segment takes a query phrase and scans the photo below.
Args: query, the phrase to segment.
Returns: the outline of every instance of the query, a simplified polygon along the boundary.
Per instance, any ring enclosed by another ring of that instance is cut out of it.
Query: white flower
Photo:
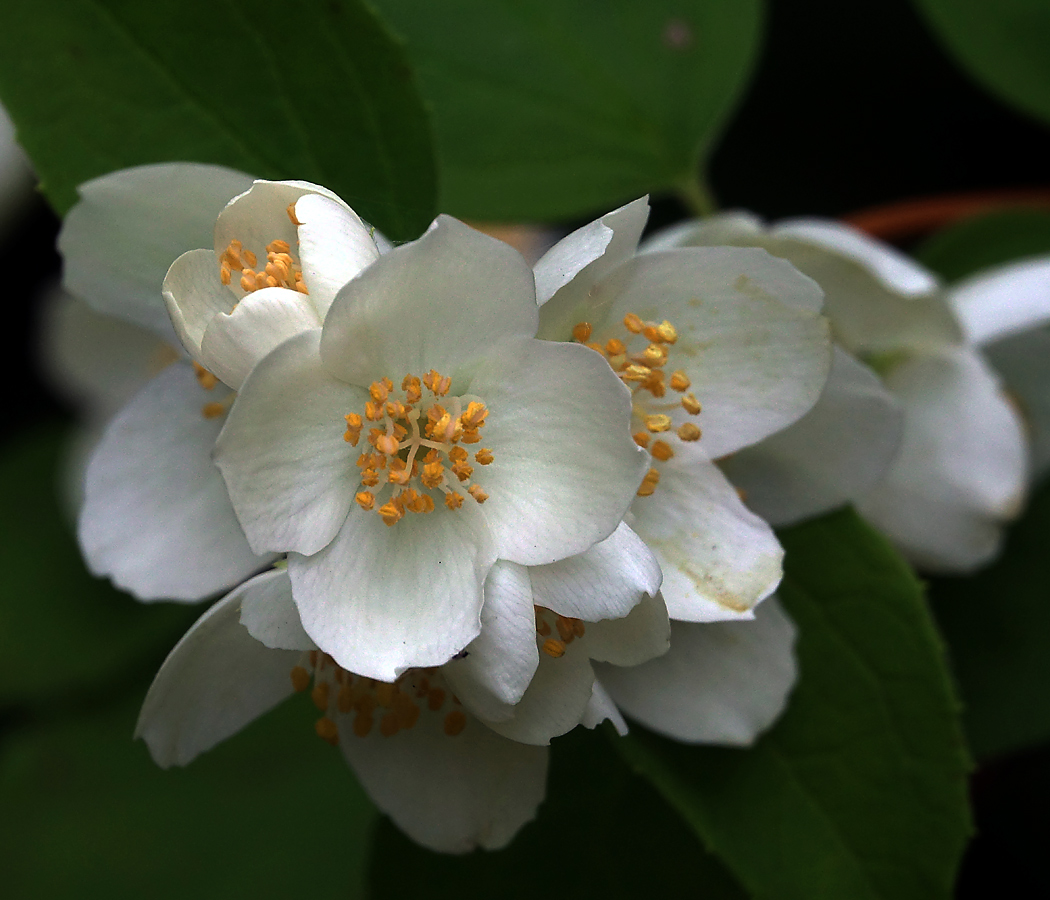
[[[548,740],[582,722],[590,727],[609,717],[622,732],[623,721],[594,678],[589,656],[628,665],[666,650],[668,625],[662,602],[650,598],[659,588],[659,569],[636,537],[623,527],[607,540],[607,551],[595,549],[578,559],[530,570],[514,564],[496,563],[487,578],[483,631],[460,657],[440,667],[409,670],[391,684],[345,672],[302,629],[286,572],[273,571],[257,576],[219,601],[191,629],[168,657],[149,691],[136,728],[160,766],[183,765],[298,690],[308,692],[321,713],[316,734],[339,748],[376,804],[416,841],[439,851],[464,852],[478,846],[492,849],[506,845],[520,826],[533,817],[544,794]],[[555,611],[573,607],[579,594],[598,593],[608,612],[628,615],[625,621],[587,622]],[[626,554],[637,562],[625,568],[616,557]]]
[[[738,213],[682,225],[655,240],[654,247],[718,244],[758,246],[790,261],[820,284],[836,341],[842,348],[873,368],[899,405],[904,419],[900,450],[881,479],[873,485],[844,484],[861,514],[887,534],[916,565],[931,571],[969,571],[993,558],[1000,544],[1003,523],[1019,512],[1025,490],[1026,446],[1021,420],[1003,392],[998,378],[975,347],[966,341],[948,298],[936,278],[901,253],[841,224],[812,220],[798,220],[765,227],[754,216]],[[839,413],[837,423],[802,423],[804,438],[830,452],[851,423]],[[883,432],[881,447],[874,447],[876,458],[892,443],[891,416],[885,415],[883,429],[869,428],[866,433]],[[768,471],[764,480],[770,495],[780,491],[775,472]],[[746,460],[740,460],[728,470],[739,478]],[[782,499],[781,512],[791,505]]]
[[[774,591],[781,578],[782,551],[769,525],[748,509],[715,463],[787,427],[814,405],[828,376],[832,353],[819,288],[789,265],[763,252],[724,248],[676,250],[639,256],[635,250],[648,213],[646,201],[638,200],[575,232],[553,248],[535,267],[543,338],[580,341],[597,350],[631,389],[636,442],[652,450],[653,462],[626,519],[657,555],[664,573],[663,596],[673,623],[671,650],[666,656],[629,670],[602,666],[600,678],[618,704],[642,723],[682,740],[745,743],[779,714],[794,679],[792,625],[773,607],[751,625],[755,606]]]
[[[629,438],[629,394],[601,360],[582,348],[536,340],[537,314],[532,272],[515,250],[442,216],[421,239],[387,252],[344,286],[332,302],[321,329],[304,330],[287,339],[257,363],[232,326],[243,307],[245,323],[303,303],[292,290],[259,291],[241,301],[231,316],[222,317],[206,297],[204,266],[184,284],[169,274],[169,305],[181,310],[188,342],[200,339],[200,361],[220,371],[249,371],[216,446],[215,457],[250,545],[257,553],[286,551],[295,600],[307,634],[344,668],[389,681],[409,667],[440,665],[478,636],[484,582],[497,559],[522,565],[544,565],[582,552],[614,532],[646,467],[646,455]],[[293,214],[307,221],[299,200]]]

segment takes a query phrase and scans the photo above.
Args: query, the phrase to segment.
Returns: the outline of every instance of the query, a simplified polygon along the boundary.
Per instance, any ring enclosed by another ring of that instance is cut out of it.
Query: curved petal
[[[222,421],[202,416],[203,403],[217,400],[218,391],[203,391],[188,364],[173,364],[149,383],[108,427],[88,467],[85,482],[85,500],[79,520],[79,540],[92,572],[111,577],[114,583],[143,600],[168,599],[195,601],[230,587],[265,565],[269,558],[253,555],[237,522],[223,483],[210,455]]]
[[[379,250],[369,228],[356,213],[342,202],[320,194],[313,193],[302,196],[295,204],[295,216],[302,223],[298,228],[299,251],[303,277],[310,291],[309,297],[322,321],[333,300],[343,285],[356,276],[379,257]]]
[[[485,446],[491,448],[495,461],[476,476],[489,498],[482,508],[495,536],[499,557],[525,565],[542,565],[582,552],[611,534],[619,524],[646,470],[648,455],[638,448],[629,433],[629,394],[602,357],[582,346],[530,340],[505,343],[479,367],[469,389],[488,405],[489,413],[483,436]]]
[[[536,625],[529,569],[525,567],[498,560],[490,571],[485,583],[480,635],[467,646],[462,657],[457,656],[442,667],[442,673],[466,707],[485,719],[493,721],[510,717],[532,679],[539,661],[536,639]]]
[[[218,261],[210,250],[199,249],[184,253],[174,261],[163,280],[162,294],[172,326],[185,349],[193,358],[199,358],[202,339],[209,324],[217,315],[231,312],[237,303],[237,296],[220,281]]]
[[[783,710],[797,674],[793,651],[795,628],[773,596],[757,609],[754,621],[698,624],[673,622],[669,653],[637,667],[623,668],[603,664],[595,666],[600,680],[621,709],[631,718],[661,734],[684,742],[747,746],[776,720]]]
[[[258,364],[244,384],[216,444],[214,456],[250,545],[258,551],[316,553],[333,539],[344,522],[360,482],[360,473],[355,464],[358,453],[343,440],[346,411],[362,407],[366,398],[361,390],[332,379],[322,368],[318,351],[320,330],[312,330],[289,339]]]
[[[949,299],[962,324],[967,340],[977,344],[986,344],[1050,323],[1050,257],[1017,262],[981,272],[954,285],[949,292]]]
[[[705,436],[701,440],[709,457],[716,458],[743,448],[793,423],[814,405],[825,383],[832,360],[827,322],[794,296],[819,297],[819,287],[788,264],[760,250],[735,248],[693,248],[642,255],[620,266],[591,293],[596,315],[590,321],[608,321],[609,335],[596,326],[594,339],[601,342],[607,337],[622,337],[622,319],[630,312],[650,321],[670,320],[678,332],[677,342],[669,348],[667,371],[683,369],[691,381],[691,389],[702,406],[699,422]],[[660,411],[673,405],[670,415],[676,426],[692,419],[675,404],[661,404]]]
[[[668,651],[671,626],[663,597],[658,593],[653,596],[646,596],[626,617],[587,623],[583,643],[591,660],[607,662],[620,666],[633,666],[662,655]]]
[[[372,800],[413,840],[438,852],[465,853],[475,848],[498,849],[506,845],[523,825],[534,817],[545,792],[548,753],[544,748],[528,746],[499,737],[476,720],[469,720],[461,733],[451,737],[442,732],[441,718],[424,713],[414,727],[386,738],[375,730],[365,738],[358,738],[349,727],[339,727],[341,750]]]
[[[886,373],[885,382],[904,408],[905,428],[900,454],[882,482],[858,503],[859,512],[887,534],[916,564],[932,570],[969,571],[989,559],[998,547],[1000,523],[1019,512],[1024,492],[1027,461],[1023,425],[1001,390],[997,378],[976,352],[962,348],[933,355],[917,356]]]
[[[298,611],[293,601],[290,580],[286,569],[272,569],[255,577],[251,583],[251,590],[241,590],[240,623],[255,640],[271,649],[305,651],[316,650],[316,645],[303,630]]]
[[[549,565],[532,567],[528,570],[534,595],[534,603],[564,616],[579,618],[592,622],[602,619],[614,619],[626,616],[642,601],[643,595],[657,595],[663,577],[658,561],[641,538],[622,522],[611,536],[582,553]]]
[[[1026,426],[1030,444],[1029,468],[1032,482],[1041,479],[1050,468],[1050,330],[1036,329],[1000,340],[984,348],[985,356],[1002,377],[1010,395],[1017,403]]]
[[[742,210],[728,210],[701,219],[687,220],[661,230],[644,240],[639,248],[639,253],[648,253],[687,247],[747,246],[749,239],[761,236],[765,229],[764,221],[753,213]]]
[[[730,481],[743,493],[747,506],[773,526],[786,525],[857,500],[882,478],[897,455],[903,432],[904,417],[900,406],[872,371],[836,346],[831,373],[820,399],[811,411],[790,427],[720,462]]]
[[[661,478],[653,496],[636,498],[628,522],[657,555],[664,575],[662,593],[671,619],[702,622],[751,617],[752,608],[775,589],[781,579],[783,551],[768,524],[748,510],[720,470],[698,451],[683,448],[670,460],[660,465]]]
[[[537,300],[541,307],[539,338],[564,341],[575,324],[581,320],[577,316],[595,285],[619,264],[634,255],[649,214],[648,197],[642,197],[584,226],[563,239],[544,255],[535,266]]]
[[[258,579],[250,580],[214,604],[191,628],[171,652],[152,683],[139,716],[134,736],[144,738],[156,763],[162,767],[187,764],[198,755],[232,735],[294,692],[290,674],[302,654],[296,651],[272,650],[255,640],[238,621],[241,599],[257,589]]]
[[[505,338],[534,336],[538,318],[532,272],[518,252],[448,216],[440,216],[419,240],[393,249],[341,289],[326,318],[321,351],[326,368],[337,378],[363,386],[387,376],[399,382],[406,373],[421,375],[431,368],[451,376]],[[459,392],[454,380],[453,393]]]
[[[624,737],[628,732],[627,725],[611,697],[599,681],[595,680],[591,697],[580,724],[590,729],[594,729],[605,721],[610,721],[619,735]]]
[[[289,555],[293,594],[304,628],[311,638],[345,670],[392,683],[406,668],[442,665],[479,635],[484,581],[496,557],[483,517],[474,503],[454,512],[441,508],[430,514],[409,514],[391,528],[373,511],[367,512],[354,505],[334,541],[313,556]]]
[[[304,331],[321,328],[321,321],[310,298],[298,292],[282,288],[265,288],[245,296],[231,312],[215,315],[206,327],[200,346],[199,359],[201,364],[234,390],[239,390],[251,369],[266,355],[284,341]]]
[[[230,199],[251,186],[252,177],[223,167],[190,163],[167,163],[120,170],[84,183],[77,188],[81,199],[66,216],[57,242],[63,257],[63,283],[66,289],[88,302],[95,310],[142,325],[170,342],[172,330],[161,295],[161,287],[172,261],[188,250],[210,246],[216,217]]]

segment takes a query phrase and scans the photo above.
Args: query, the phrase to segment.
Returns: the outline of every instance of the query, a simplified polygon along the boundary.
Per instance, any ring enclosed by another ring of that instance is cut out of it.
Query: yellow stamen
[[[679,439],[687,442],[691,442],[699,440],[701,436],[701,429],[693,423],[684,423],[678,428],[677,433]]]
[[[674,457],[674,452],[669,444],[662,440],[657,440],[653,445],[651,451],[654,458],[661,461],[666,461]]]
[[[670,430],[672,426],[672,421],[670,417],[664,414],[653,414],[645,417],[645,424],[648,431],[655,433],[665,432]]]
[[[461,710],[451,710],[445,717],[443,727],[444,733],[448,736],[452,737],[458,735],[465,729],[467,722],[465,713]]]
[[[698,415],[701,411],[701,404],[693,394],[690,393],[683,396],[681,400],[682,407],[688,412],[693,415]]]
[[[676,370],[671,374],[670,385],[673,390],[680,392],[687,390],[691,385],[691,381],[686,373],[682,370]]]
[[[338,745],[338,729],[335,723],[331,719],[326,716],[318,720],[315,724],[316,735],[334,747]]]
[[[644,322],[640,317],[633,313],[629,313],[623,318],[623,323],[627,330],[633,334],[640,334],[644,327]]]
[[[310,683],[310,675],[304,667],[300,666],[295,666],[291,671],[291,678],[294,690],[300,693],[306,691]]]
[[[543,652],[555,659],[563,657],[566,651],[566,646],[562,641],[552,638],[548,638],[542,645]]]
[[[592,333],[592,326],[586,322],[581,322],[574,326],[572,330],[573,339],[580,343],[586,343],[589,339]]]

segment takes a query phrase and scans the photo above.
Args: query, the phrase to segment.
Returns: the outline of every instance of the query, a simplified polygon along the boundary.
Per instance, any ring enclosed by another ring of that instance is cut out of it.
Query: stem
[[[679,197],[694,214],[700,218],[712,215],[718,210],[718,205],[705,180],[697,173],[679,185]]]

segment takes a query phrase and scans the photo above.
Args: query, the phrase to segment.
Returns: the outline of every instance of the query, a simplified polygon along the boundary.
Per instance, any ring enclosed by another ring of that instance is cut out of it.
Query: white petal
[[[407,372],[420,376],[431,368],[453,377],[460,367],[485,354],[496,342],[509,337],[533,337],[538,320],[532,272],[516,250],[449,217],[441,215],[421,239],[391,250],[341,290],[326,319],[321,350],[326,368],[338,378],[363,386],[387,376],[399,383]]]
[[[783,710],[797,674],[793,651],[795,628],[773,597],[760,606],[753,621],[698,624],[673,622],[670,652],[638,667],[622,668],[606,665],[596,666],[601,681],[621,709],[631,718],[657,732],[684,742],[747,746],[776,720]]]
[[[220,400],[225,390],[203,391],[189,366],[180,362],[159,373],[108,427],[87,470],[84,505],[79,522],[80,544],[93,573],[111,577],[115,583],[141,599],[198,600],[230,587],[267,563],[267,558],[252,554],[235,517],[222,480],[209,455],[222,423],[220,419],[205,419],[201,411],[206,402]]]
[[[255,589],[257,580],[253,578],[216,603],[194,625],[168,656],[149,689],[134,733],[145,740],[156,763],[163,767],[187,764],[200,754],[236,732],[294,692],[290,674],[302,654],[296,651],[271,650],[250,636],[238,621],[241,598]]]
[[[372,800],[414,841],[439,852],[465,853],[477,847],[496,850],[506,845],[523,824],[533,819],[545,794],[548,751],[500,738],[476,720],[469,720],[463,732],[451,737],[443,733],[440,717],[424,713],[414,727],[384,738],[375,728],[369,736],[361,739],[340,723],[340,748]]]
[[[1050,330],[1036,329],[1003,339],[985,347],[983,353],[1002,377],[1011,396],[1018,404],[1027,429],[1030,445],[1030,474],[1033,481],[1042,478],[1050,467]]]
[[[619,264],[634,255],[649,214],[648,197],[642,197],[573,232],[548,251],[535,266],[537,302],[544,307],[540,316],[541,326],[538,337],[562,341],[580,319],[574,316],[596,284]]]
[[[751,239],[761,236],[765,229],[762,219],[749,211],[730,210],[699,219],[683,221],[660,231],[645,239],[638,250],[641,254],[686,247],[746,246]]]
[[[981,272],[954,285],[949,292],[949,298],[962,323],[968,341],[979,344],[987,344],[1050,322],[1050,258],[1040,258],[1010,264]]]
[[[96,310],[139,324],[170,341],[171,328],[161,295],[161,287],[169,267],[180,254],[192,249],[211,246],[215,219],[227,202],[250,185],[252,177],[223,167],[188,163],[171,163],[124,169],[87,182],[77,188],[81,199],[66,216],[57,242],[64,261],[63,283],[67,290],[87,301]]]
[[[998,547],[1000,523],[1018,513],[1024,492],[1027,461],[1022,422],[1001,391],[997,378],[975,351],[956,349],[933,355],[916,356],[885,374],[885,384],[902,404],[906,420],[901,452],[884,480],[859,502],[859,511],[894,540],[913,561],[925,568],[948,571],[968,571],[988,560]]]
[[[595,340],[622,336],[624,315],[631,312],[648,321],[670,320],[679,333],[678,341],[670,349],[666,370],[683,369],[692,381],[691,389],[704,408],[698,421],[704,433],[703,446],[711,459],[731,453],[791,424],[812,407],[824,386],[832,358],[826,321],[800,301],[786,299],[800,294],[819,298],[819,288],[788,264],[759,250],[734,248],[690,248],[640,256],[622,265],[591,294],[595,312],[592,323],[608,317],[608,334],[596,327]],[[670,413],[676,425],[691,419],[682,409]]]
[[[237,301],[237,296],[219,280],[219,264],[211,250],[197,249],[183,254],[174,261],[163,280],[163,299],[176,334],[188,353],[196,359],[200,356],[201,341],[210,322],[217,315],[231,312]]]
[[[820,399],[811,411],[790,427],[719,463],[729,479],[744,495],[747,506],[774,526],[786,525],[855,501],[883,477],[898,453],[903,430],[903,410],[871,370],[836,346],[831,373]]]
[[[240,622],[253,638],[271,649],[307,651],[316,649],[316,645],[303,630],[298,611],[293,601],[290,580],[286,569],[272,569],[252,579],[252,588],[241,592]]]
[[[299,292],[281,288],[266,288],[245,296],[230,313],[221,313],[212,317],[201,340],[199,362],[233,390],[239,390],[253,366],[282,342],[304,331],[321,328],[321,321],[311,300]]]
[[[296,218],[302,223],[298,229],[299,252],[304,281],[310,290],[310,298],[322,320],[340,288],[379,257],[379,250],[369,229],[356,213],[342,202],[319,194],[306,194],[298,200],[295,207]]]
[[[535,604],[546,607],[561,615],[592,621],[628,616],[645,594],[652,596],[659,592],[662,576],[658,561],[642,539],[622,522],[611,536],[584,552],[552,564],[529,568]]]
[[[653,596],[646,596],[626,617],[586,623],[585,635],[581,642],[592,660],[612,663],[621,666],[633,666],[662,655],[668,651],[671,626],[663,597],[658,593]]]
[[[346,413],[363,408],[367,395],[361,390],[332,379],[321,366],[318,350],[320,332],[314,329],[287,340],[256,366],[245,382],[215,446],[215,460],[224,477],[233,504],[250,544],[258,551],[315,553],[329,543],[343,524],[361,479],[355,463],[359,452],[343,440]]]
[[[590,701],[581,720],[580,724],[592,730],[605,721],[610,721],[620,736],[628,734],[628,728],[626,723],[612,699],[599,681],[595,680]]]
[[[534,603],[528,568],[499,560],[491,569],[485,583],[484,602],[481,613],[481,633],[468,645],[463,658],[455,658],[443,666],[442,673],[466,707],[486,719],[493,720],[510,717],[532,679],[539,661],[536,640]]]
[[[664,574],[662,593],[671,619],[702,622],[751,617],[751,609],[774,590],[781,579],[783,551],[769,526],[745,507],[738,495],[715,465],[704,460],[700,451],[681,445],[674,458],[660,465],[661,478],[653,496],[637,498],[632,507],[631,525],[656,554]]]
[[[476,481],[490,497],[482,507],[496,538],[499,557],[526,565],[546,564],[582,552],[611,534],[621,520],[647,468],[647,455],[634,444],[629,431],[629,394],[601,356],[581,346],[531,340],[505,344],[479,367],[469,390],[488,404],[489,414],[482,436],[484,446],[491,448],[496,461],[475,471]]]
[[[364,511],[355,504],[334,541],[314,556],[289,555],[293,593],[305,630],[318,645],[346,670],[392,683],[406,668],[442,665],[479,635],[484,581],[496,557],[484,520],[474,503],[453,512],[441,507],[430,514],[410,514],[389,528],[375,511]]]

